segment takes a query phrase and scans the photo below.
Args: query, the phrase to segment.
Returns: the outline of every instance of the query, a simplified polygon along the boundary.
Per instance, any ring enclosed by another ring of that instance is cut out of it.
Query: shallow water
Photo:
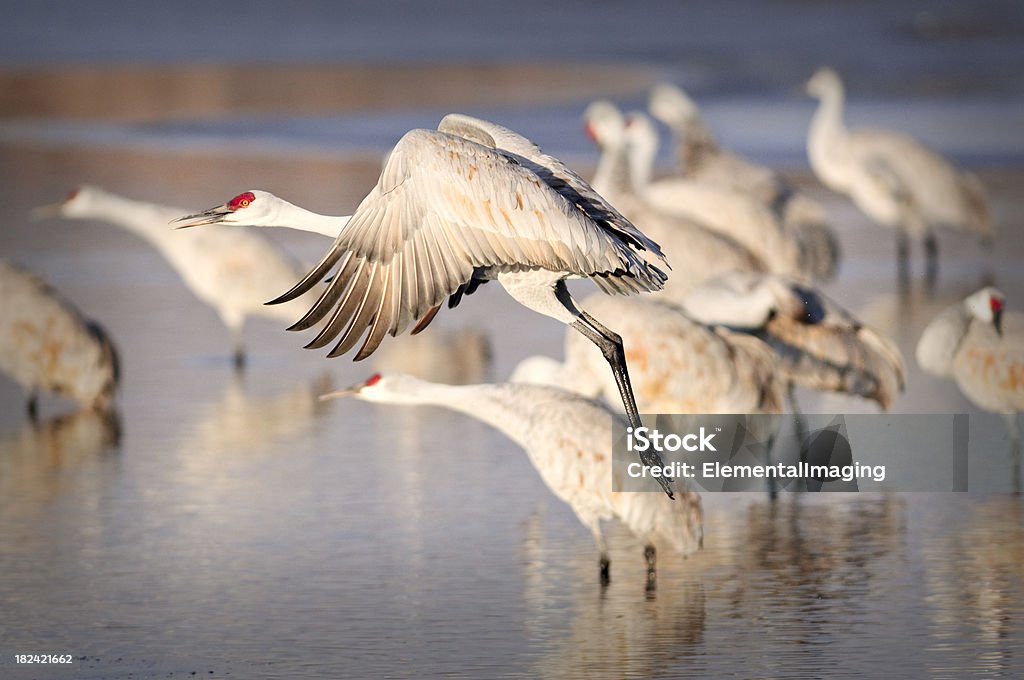
[[[448,677],[1021,677],[1024,673],[1024,511],[1020,497],[1007,494],[799,495],[772,504],[761,494],[705,494],[705,550],[684,561],[662,550],[656,591],[647,591],[640,544],[619,526],[610,525],[612,585],[600,588],[593,540],[565,506],[553,499],[516,445],[474,420],[442,410],[377,407],[357,401],[316,402],[314,395],[367,377],[373,362],[328,361],[268,320],[248,323],[249,368],[238,378],[229,364],[227,333],[147,245],[114,227],[92,222],[29,222],[27,211],[86,181],[138,198],[201,209],[249,187],[265,187],[315,210],[340,213],[354,206],[376,176],[383,151],[407,126],[434,124],[444,109],[412,100],[387,111],[351,112],[339,117],[227,111],[215,119],[3,121],[0,129],[0,253],[40,272],[80,308],[106,325],[120,347],[125,374],[117,420],[71,412],[67,403],[47,397],[40,427],[27,424],[17,387],[0,379],[0,676],[14,678],[239,677],[243,678]],[[800,168],[809,102],[780,96],[836,43],[835,58],[874,99],[851,108],[860,123],[900,125],[977,168],[994,198],[1000,236],[990,255],[965,238],[944,234],[938,295],[896,296],[892,237],[797,170],[791,175],[826,203],[842,235],[844,262],[830,295],[897,341],[908,360],[908,386],[893,411],[972,414],[971,486],[1009,491],[1012,475],[1002,423],[980,415],[952,384],[923,376],[911,359],[918,334],[937,311],[992,279],[1008,293],[1024,290],[1020,118],[1011,114],[1024,89],[1011,57],[1020,51],[1018,9],[1000,25],[988,5],[866,5],[842,10],[846,26],[884,25],[883,48],[863,59],[857,45],[838,45],[835,26],[801,39],[822,17],[803,3],[779,2],[764,11],[795,19],[790,31],[754,35],[750,51],[777,56],[763,73],[720,45],[726,26],[699,12],[684,24],[676,14],[636,17],[626,6],[607,6],[567,39],[529,11],[524,26],[540,31],[536,41],[454,41],[452,57],[604,58],[686,77],[711,96],[706,111],[723,140],[756,157]],[[35,14],[56,5],[0,3],[30,30],[0,29],[0,60],[7,64],[134,58],[180,62],[183,56],[252,60],[439,58],[421,51],[464,24],[391,34],[375,3],[348,5],[344,23],[333,5],[309,3],[287,25],[309,39],[280,45],[243,30],[218,43],[206,33],[241,11],[238,25],[267,27],[231,3],[190,8],[196,30],[185,45],[141,39],[134,26],[178,21],[163,3],[144,3],[113,25],[67,8],[83,31],[71,35],[54,26],[45,50]],[[425,337],[478,328],[490,337],[495,363],[479,380],[502,380],[525,355],[560,353],[563,331],[487,285],[455,311],[441,313]],[[580,93],[551,102],[552,86],[524,82],[520,101],[498,106],[465,85],[464,92],[467,109],[506,122],[587,170],[595,158],[579,131]],[[981,32],[956,52],[923,13],[968,17],[962,28]],[[875,412],[869,403],[800,392],[805,411],[828,413]],[[316,260],[325,243],[314,236],[276,233],[271,236],[305,261]],[[73,666],[16,667],[14,653],[71,654]],[[599,53],[592,35],[617,21],[641,21],[652,30],[615,31]],[[902,79],[927,89],[911,99],[894,98]],[[625,88],[627,106],[642,104],[640,88]],[[894,54],[901,68],[882,74],[878,65]],[[954,98],[941,85],[973,94],[970,100]],[[923,76],[946,66],[949,82]]]

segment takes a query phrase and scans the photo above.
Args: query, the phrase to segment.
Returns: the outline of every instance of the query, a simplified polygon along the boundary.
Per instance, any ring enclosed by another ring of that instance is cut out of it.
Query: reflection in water
[[[205,407],[200,418],[185,433],[181,446],[183,461],[194,463],[204,460],[207,454],[217,457],[232,453],[254,454],[267,452],[275,448],[279,443],[304,431],[313,418],[326,412],[330,405],[317,399],[320,395],[330,391],[333,385],[331,378],[325,374],[309,384],[300,384],[282,393],[269,397],[258,397],[247,394],[241,377],[235,375],[228,383],[218,401]]]
[[[968,509],[965,501],[946,511],[951,514],[949,530],[929,536],[924,543],[928,612],[931,622],[931,649],[937,656],[930,669],[933,673],[944,672],[950,677],[965,676],[971,672],[1013,675],[1010,671],[1018,652],[1008,641],[1013,639],[1021,620],[1022,584],[1024,580],[1024,502],[1020,496],[992,496],[978,500],[970,512],[955,512]],[[963,651],[969,651],[974,661],[968,665],[962,658]],[[951,555],[960,555],[961,559],[951,559]]]
[[[41,502],[58,497],[64,484],[74,482],[65,475],[68,469],[93,464],[100,454],[114,451],[120,442],[121,428],[119,415],[114,411],[101,412],[90,410],[81,410],[34,424],[28,423],[18,432],[0,439],[0,512],[9,518],[14,514],[25,512],[32,501]]]
[[[543,641],[547,650],[530,671],[544,678],[585,677],[589,678],[666,677],[677,675],[673,665],[678,659],[696,654],[703,637],[706,615],[704,584],[685,572],[689,562],[674,555],[659,555],[660,576],[657,591],[648,590],[646,576],[638,569],[623,570],[609,587],[600,587],[593,578],[593,562],[564,554],[564,539],[546,537],[543,527],[544,519],[540,512],[534,512],[527,520],[523,545],[524,557],[524,600],[528,608],[527,621],[532,639]],[[627,555],[614,555],[612,561],[637,560],[638,542],[634,539]],[[557,611],[564,608],[570,622],[562,621]],[[612,548],[613,554],[628,551]]]

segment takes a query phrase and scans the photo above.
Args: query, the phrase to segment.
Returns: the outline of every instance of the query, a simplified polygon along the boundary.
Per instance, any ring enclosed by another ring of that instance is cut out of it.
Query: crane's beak
[[[199,213],[184,216],[174,220],[169,224],[176,224],[176,229],[186,228],[221,223],[226,216],[233,212],[225,205],[221,205]]]
[[[1001,308],[993,312],[993,324],[998,335],[1002,336],[1003,332],[1002,326],[1003,316],[1003,309]]]
[[[363,382],[338,390],[322,394],[318,398],[319,401],[325,401],[337,398],[352,396],[358,394],[365,385],[365,382]]]
[[[61,216],[63,205],[62,203],[57,203],[37,207],[32,209],[30,213],[30,217],[32,221],[41,221],[47,219],[55,218]]]

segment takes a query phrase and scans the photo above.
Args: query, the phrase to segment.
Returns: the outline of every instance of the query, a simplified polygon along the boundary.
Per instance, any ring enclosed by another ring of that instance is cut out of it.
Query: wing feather
[[[341,339],[328,356],[336,356],[353,348],[365,331],[370,330],[356,358],[368,357],[387,333],[399,334],[416,318],[424,328],[443,301],[473,279],[474,270],[540,268],[593,278],[605,292],[623,293],[659,289],[667,277],[642,254],[643,250],[663,260],[660,249],[606,203],[579,176],[520,136],[492,124],[493,131],[464,126],[464,137],[440,131],[412,130],[395,146],[376,186],[358,208],[321,261],[280,302],[299,296],[339,265],[327,289],[294,328],[308,328],[332,312],[329,320],[307,347],[323,347],[340,335]]]

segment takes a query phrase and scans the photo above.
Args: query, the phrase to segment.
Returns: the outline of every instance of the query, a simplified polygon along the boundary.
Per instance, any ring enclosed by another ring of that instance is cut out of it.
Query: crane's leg
[[[607,545],[603,537],[600,525],[600,520],[595,517],[586,518],[580,517],[581,521],[589,528],[593,536],[599,552],[599,566],[600,582],[603,588],[610,584],[610,560]]]
[[[32,390],[29,394],[26,404],[26,409],[28,417],[31,423],[36,424],[38,423],[38,393],[36,390]]]
[[[910,241],[907,232],[898,227],[896,231],[897,247],[897,256],[898,282],[901,292],[909,292],[910,284]]]
[[[241,328],[232,328],[233,353],[232,356],[234,368],[237,372],[241,372],[245,369],[247,357]]]
[[[630,425],[635,429],[642,426],[629,379],[621,337],[603,326],[585,311],[580,310],[580,318],[572,323],[573,327],[594,343],[600,350],[612,369]],[[664,467],[664,463],[656,451],[647,450],[639,453],[640,460],[647,466]],[[669,497],[675,499],[671,486],[672,478],[662,476],[657,478],[664,491]]]
[[[1017,421],[1018,413],[1011,413],[1006,415],[1006,419],[1010,442],[1010,449],[1011,463],[1013,466],[1013,492],[1017,494],[1021,493],[1021,461],[1022,453],[1021,432]]]
[[[938,270],[938,243],[937,238],[934,233],[930,232],[924,236],[924,248],[926,260],[926,283],[929,294],[934,293],[937,282]]]
[[[646,590],[649,592],[654,590],[656,586],[656,550],[653,544],[647,543],[644,549],[644,556],[647,568],[647,581]]]

